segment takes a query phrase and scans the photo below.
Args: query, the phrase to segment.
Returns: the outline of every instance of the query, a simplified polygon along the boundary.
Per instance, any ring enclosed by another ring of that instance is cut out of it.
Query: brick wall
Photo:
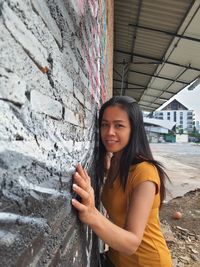
[[[76,212],[71,208],[72,191],[71,193],[72,175],[78,162],[82,163],[92,177],[93,186],[98,192],[98,187],[95,181],[96,124],[98,109],[102,102],[111,95],[112,81],[112,37],[113,1],[99,0],[0,0],[0,260],[0,266],[34,266],[97,267],[97,242],[96,238],[89,229],[78,221]]]

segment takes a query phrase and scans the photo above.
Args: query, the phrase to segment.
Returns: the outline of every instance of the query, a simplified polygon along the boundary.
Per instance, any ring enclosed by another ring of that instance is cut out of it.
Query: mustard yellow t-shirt
[[[132,256],[128,256],[115,250],[111,248],[109,249],[108,256],[115,266],[116,267],[172,267],[171,257],[164,238],[160,228],[159,214],[160,196],[160,179],[156,168],[154,165],[147,162],[143,162],[132,166],[129,173],[128,182],[125,193],[119,182],[119,177],[115,180],[111,188],[106,181],[102,193],[102,202],[104,206],[108,213],[110,220],[117,225],[124,228],[129,203],[130,195],[136,186],[145,181],[151,181],[155,183],[157,188],[153,204],[144,232],[143,238],[141,243],[139,247],[136,252]]]

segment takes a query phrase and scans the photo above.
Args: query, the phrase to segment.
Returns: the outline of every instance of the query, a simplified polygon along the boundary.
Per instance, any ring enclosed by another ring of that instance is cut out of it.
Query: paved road
[[[155,159],[159,160],[166,168],[166,170],[170,178],[172,183],[167,183],[167,187],[168,191],[166,201],[170,200],[170,199],[175,197],[184,195],[185,193],[200,187],[200,146],[192,143],[183,144],[185,143],[178,144],[174,143],[163,143],[153,144],[152,142],[151,147]]]

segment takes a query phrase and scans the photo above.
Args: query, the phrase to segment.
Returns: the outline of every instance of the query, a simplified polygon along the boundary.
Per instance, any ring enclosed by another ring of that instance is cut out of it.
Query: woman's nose
[[[110,135],[114,135],[115,133],[114,127],[113,126],[109,126],[107,134],[108,133]]]

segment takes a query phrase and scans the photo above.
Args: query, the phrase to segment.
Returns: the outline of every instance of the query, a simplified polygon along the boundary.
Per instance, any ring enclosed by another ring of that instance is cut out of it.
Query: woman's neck
[[[120,160],[122,155],[122,151],[116,153],[114,153],[112,158],[111,161],[110,168],[108,172],[108,176],[107,176],[109,183],[111,183],[112,184],[117,176],[119,175]]]

